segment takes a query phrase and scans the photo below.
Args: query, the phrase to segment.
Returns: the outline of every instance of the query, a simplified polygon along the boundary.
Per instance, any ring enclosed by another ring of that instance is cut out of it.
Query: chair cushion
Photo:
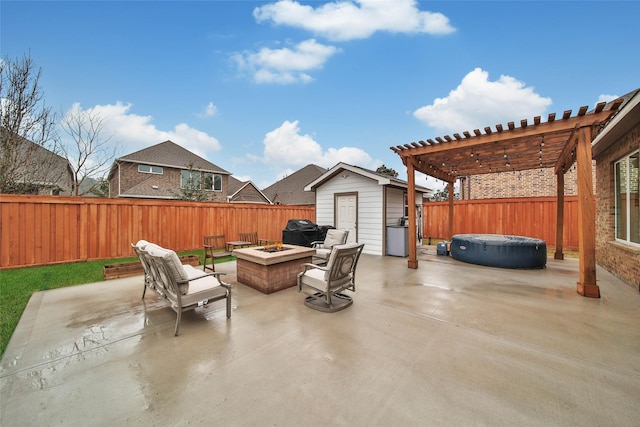
[[[190,280],[192,280],[209,275],[211,273],[208,273],[200,269],[199,269],[187,264],[188,265],[183,265],[183,267]]]
[[[337,280],[331,283],[331,287],[332,288],[328,289],[328,284],[325,277],[325,271],[318,269],[308,269],[304,274],[301,279],[303,284],[307,286],[311,287],[323,292],[328,292],[335,289],[340,288],[344,285],[349,282],[351,278],[349,275],[339,280]]]
[[[311,268],[313,269],[306,270],[304,274],[301,279],[303,284],[314,288],[320,290],[327,291],[327,283],[325,280],[325,271],[315,268]]]
[[[346,231],[342,230],[331,229],[327,231],[327,233],[323,245],[324,248],[330,249],[335,245],[344,243]]]
[[[145,247],[150,243],[147,241],[142,239],[138,241],[135,246],[139,249],[145,250]]]
[[[228,292],[226,288],[222,287],[219,283],[212,275],[208,277],[204,277],[190,282],[189,290],[182,298],[182,303],[183,307],[189,306],[205,300],[212,300],[218,298],[224,297]]]
[[[153,256],[157,256],[163,258],[167,265],[169,273],[173,276],[174,280],[179,281],[189,281],[190,278],[176,253],[172,250],[163,248],[154,244],[148,244],[145,250]],[[188,283],[183,285],[179,285],[180,293],[184,295],[188,292]]]
[[[318,248],[317,250],[316,248],[316,252],[315,256],[319,258],[326,259],[324,260],[328,259],[331,252],[331,250],[329,249]]]

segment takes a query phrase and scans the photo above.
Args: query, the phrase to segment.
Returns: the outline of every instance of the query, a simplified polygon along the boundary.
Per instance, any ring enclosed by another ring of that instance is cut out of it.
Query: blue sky
[[[16,58],[28,53],[42,70],[41,82],[47,104],[62,115],[73,108],[99,113],[108,125],[106,131],[122,156],[169,139],[202,156],[243,180],[251,180],[262,188],[311,162],[328,168],[341,161],[372,169],[384,164],[397,170],[406,180],[406,169],[389,147],[410,142],[565,111],[620,96],[640,87],[640,1],[449,1],[373,0],[322,2],[270,1],[3,1],[0,5],[0,48],[3,58]],[[432,186],[432,181],[420,176],[417,183]]]

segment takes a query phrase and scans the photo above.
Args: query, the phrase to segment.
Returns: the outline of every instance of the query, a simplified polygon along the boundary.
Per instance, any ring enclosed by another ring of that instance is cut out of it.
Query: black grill
[[[282,242],[285,244],[289,244],[301,246],[311,247],[311,243],[315,241],[323,241],[326,235],[327,228],[334,228],[331,226],[320,226],[308,220],[300,219],[292,219],[288,221],[286,228],[282,232]]]

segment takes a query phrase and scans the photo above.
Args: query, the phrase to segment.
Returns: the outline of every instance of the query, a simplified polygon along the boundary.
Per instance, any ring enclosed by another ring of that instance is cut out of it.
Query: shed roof
[[[360,167],[340,162],[326,172],[315,180],[308,184],[304,189],[306,191],[314,191],[329,180],[346,170],[368,178],[377,181],[378,185],[395,187],[407,189],[408,185],[406,181],[384,174],[373,171]],[[427,188],[419,186],[415,186],[416,191],[424,193],[431,193],[431,190]]]

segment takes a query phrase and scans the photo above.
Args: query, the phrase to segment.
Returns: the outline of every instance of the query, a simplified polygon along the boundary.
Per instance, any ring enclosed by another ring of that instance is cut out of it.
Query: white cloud
[[[272,22],[278,25],[286,25],[304,29],[332,40],[341,41],[366,38],[379,31],[384,31],[392,33],[407,33],[448,34],[455,31],[444,14],[425,11],[419,11],[417,0],[371,0],[341,1],[327,3],[315,8],[289,0],[281,0],[254,9],[253,15],[257,22]]]
[[[610,102],[614,100],[619,98],[621,96],[615,95],[613,95],[601,94],[598,99],[598,103],[603,102]]]
[[[306,83],[314,79],[307,72],[322,68],[327,60],[341,50],[336,47],[322,44],[313,39],[309,39],[301,42],[291,48],[287,47],[275,49],[265,47],[256,52],[235,53],[232,58],[236,63],[240,70],[252,73],[255,83],[269,83],[288,84],[300,82]]]
[[[105,135],[113,135],[113,142],[126,146],[127,153],[133,152],[146,147],[170,140],[199,155],[206,158],[205,152],[221,150],[221,145],[217,139],[184,123],[177,124],[173,130],[167,131],[158,130],[152,122],[152,117],[134,114],[130,112],[132,104],[125,104],[118,101],[116,104],[97,105],[87,110],[99,115],[105,121]],[[82,109],[77,103],[71,109]]]
[[[369,168],[376,164],[364,150],[354,147],[331,148],[325,149],[308,134],[301,134],[298,121],[285,121],[280,127],[266,134],[263,142],[264,150],[262,161],[271,167],[279,178],[309,164],[314,164],[329,168],[339,162],[343,162]]]
[[[440,132],[460,132],[504,123],[542,115],[552,103],[551,98],[543,97],[535,93],[533,87],[525,87],[525,84],[512,77],[503,75],[496,81],[488,81],[488,71],[477,68],[465,76],[459,86],[450,92],[447,98],[436,98],[431,105],[424,106],[414,111],[413,115],[424,123]]]
[[[209,103],[204,109],[202,112],[197,114],[198,117],[202,118],[213,117],[217,115],[218,111],[217,107],[212,103],[214,102],[209,102]]]

